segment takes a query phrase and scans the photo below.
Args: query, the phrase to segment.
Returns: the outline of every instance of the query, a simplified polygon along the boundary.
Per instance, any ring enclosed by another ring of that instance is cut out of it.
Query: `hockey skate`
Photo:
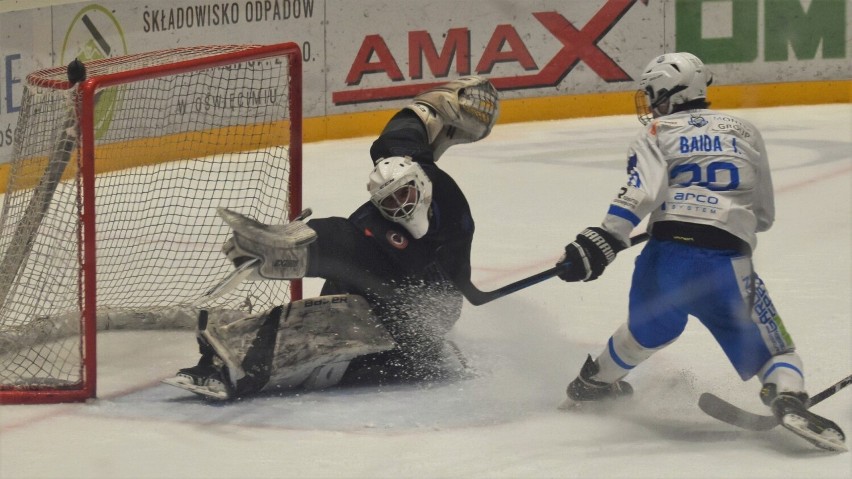
[[[773,413],[780,423],[787,429],[816,446],[823,449],[838,452],[843,452],[848,450],[845,444],[845,435],[839,426],[832,421],[807,410],[808,398],[805,393],[794,393],[788,392],[776,393],[776,384],[766,383],[760,393],[761,398],[765,404],[769,405]]]
[[[221,401],[229,400],[232,396],[224,378],[228,375],[223,373],[221,367],[214,366],[211,358],[202,357],[198,365],[188,368],[180,369],[175,377],[163,379],[162,382],[197,394],[203,397]]]
[[[606,383],[590,379],[600,370],[597,364],[589,355],[580,372],[579,376],[569,384],[566,391],[567,395],[566,399],[559,407],[561,410],[572,409],[585,402],[596,402],[622,398],[631,396],[633,392],[632,386],[628,383],[620,380],[613,383]]]
[[[161,382],[195,393],[207,399],[222,401],[230,400],[235,396],[235,392],[229,381],[231,375],[227,364],[209,342],[210,336],[205,334],[207,322],[207,311],[202,311],[199,315],[199,333],[196,337],[201,355],[197,365],[193,367],[180,369],[174,377],[163,379]]]

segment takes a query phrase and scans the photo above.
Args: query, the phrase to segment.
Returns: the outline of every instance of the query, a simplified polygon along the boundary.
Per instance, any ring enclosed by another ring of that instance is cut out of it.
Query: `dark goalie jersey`
[[[370,151],[374,161],[393,156],[409,156],[420,164],[432,183],[432,200],[429,211],[429,229],[422,238],[414,239],[402,225],[388,220],[368,201],[345,219],[337,217],[314,219],[307,222],[317,233],[317,240],[311,245],[308,276],[326,278],[322,294],[348,293],[361,295],[367,299],[376,315],[404,351],[419,362],[434,353],[460,316],[464,293],[472,288],[470,258],[474,229],[474,223],[467,200],[456,182],[434,163],[423,126],[418,117],[408,110],[402,110],[391,120]]]

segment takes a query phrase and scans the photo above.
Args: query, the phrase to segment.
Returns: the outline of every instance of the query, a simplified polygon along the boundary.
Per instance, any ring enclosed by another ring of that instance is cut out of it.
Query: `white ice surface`
[[[0,479],[47,478],[572,478],[852,478],[852,454],[823,453],[779,427],[767,433],[744,432],[705,416],[696,405],[700,392],[711,391],[755,412],[767,412],[758,399],[758,381],[741,382],[716,343],[695,319],[680,339],[640,366],[628,377],[637,393],[622,406],[566,412],[555,409],[588,353],[595,355],[624,318],[632,262],[640,246],[621,253],[602,278],[592,283],[566,284],[556,278],[477,308],[467,304],[452,336],[479,372],[478,378],[451,384],[350,389],[250,399],[218,406],[157,382],[198,359],[192,332],[112,332],[99,334],[99,399],[87,404],[0,407]],[[732,111],[753,121],[764,133],[773,169],[778,214],[775,228],[761,236],[754,261],[804,359],[809,390],[813,393],[849,374],[852,367],[852,106],[846,104]],[[473,254],[474,282],[487,291],[553,266],[564,245],[582,228],[599,223],[623,176],[625,150],[640,126],[632,116],[612,117],[497,126],[491,136],[478,144],[453,147],[439,163],[465,190],[477,223]],[[318,216],[345,216],[365,199],[371,137],[305,145],[304,203]],[[850,387],[814,408],[852,433],[852,391]],[[306,295],[316,295],[320,282],[306,281]]]

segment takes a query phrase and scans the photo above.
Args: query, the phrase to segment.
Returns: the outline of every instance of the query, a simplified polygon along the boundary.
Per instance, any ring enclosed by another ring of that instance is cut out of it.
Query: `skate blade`
[[[182,376],[175,376],[177,377],[168,378],[161,380],[162,383],[177,387],[194,393],[204,397],[221,401],[225,401],[230,399],[228,392],[223,390],[213,389],[206,385],[202,386],[194,384],[189,378]]]
[[[841,435],[832,429],[825,429],[821,435],[808,428],[808,420],[800,416],[793,414],[789,414],[784,416],[781,422],[784,427],[819,448],[836,452],[845,452],[849,450],[844,443]]]
[[[628,395],[609,397],[593,400],[574,400],[567,396],[557,408],[559,410],[568,411],[581,409],[586,410],[605,411],[631,398],[633,394],[628,394]]]
[[[582,403],[581,401],[575,401],[567,397],[561,404],[557,406],[557,410],[568,411],[578,409]]]

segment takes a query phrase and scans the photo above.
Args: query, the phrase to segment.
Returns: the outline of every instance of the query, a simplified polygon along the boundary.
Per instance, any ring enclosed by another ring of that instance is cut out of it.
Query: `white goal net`
[[[49,402],[87,399],[94,396],[96,329],[193,327],[198,308],[219,308],[257,312],[299,297],[298,285],[275,281],[248,283],[225,295],[200,301],[205,292],[234,270],[219,248],[231,232],[215,211],[221,205],[268,223],[282,223],[299,213],[301,188],[301,54],[294,44],[238,45],[181,48],[85,62],[86,79],[74,85],[65,66],[36,72],[27,77],[0,219],[0,402]]]

